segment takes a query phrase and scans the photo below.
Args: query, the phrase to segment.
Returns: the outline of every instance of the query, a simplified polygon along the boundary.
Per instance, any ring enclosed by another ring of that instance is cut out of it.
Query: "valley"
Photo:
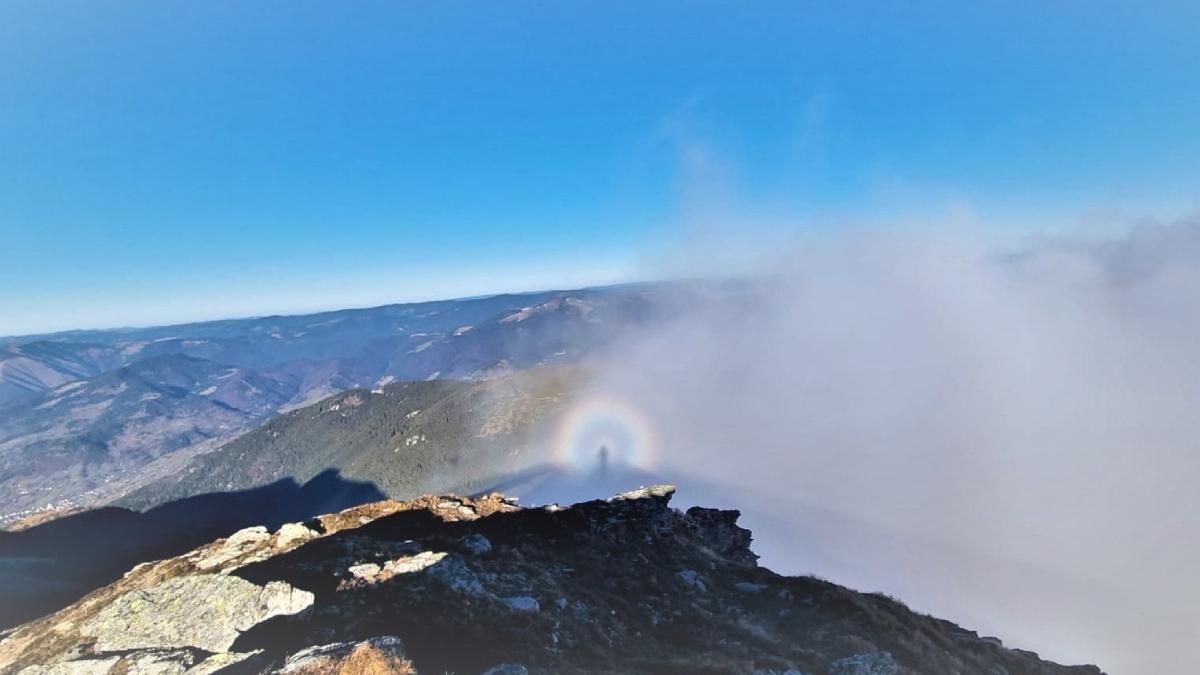
[[[534,367],[581,364],[600,358],[622,331],[663,320],[680,296],[697,291],[679,285],[657,284],[560,291],[400,305],[308,315],[222,321],[152,328],[73,332],[0,339],[0,524],[109,503],[155,481],[187,481],[178,474],[192,461],[223,446],[278,414],[300,411],[342,391],[361,387],[365,401],[394,383],[432,380],[482,382]],[[418,398],[449,392],[440,383],[427,392],[410,391]],[[245,441],[238,453],[264,438],[261,433]],[[372,464],[366,456],[355,459],[365,468]],[[461,420],[464,409],[448,413]],[[413,422],[422,429],[432,421]],[[305,468],[309,474],[327,467]]]

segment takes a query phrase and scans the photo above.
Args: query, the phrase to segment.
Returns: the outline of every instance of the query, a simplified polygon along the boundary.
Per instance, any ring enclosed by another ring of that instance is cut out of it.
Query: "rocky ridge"
[[[336,673],[714,673],[840,675],[908,675],[919,673],[1010,675],[1099,675],[1095,666],[1059,666],[947,622],[912,612],[892,598],[852,591],[811,577],[783,577],[757,565],[749,531],[737,526],[738,512],[693,507],[684,512],[669,507],[673,487],[657,486],[568,507],[522,508],[499,493],[477,498],[447,496],[371,503],[277,529],[248,528],[177,557],[138,565],[122,578],[54,614],[12,630],[0,642],[0,673]]]

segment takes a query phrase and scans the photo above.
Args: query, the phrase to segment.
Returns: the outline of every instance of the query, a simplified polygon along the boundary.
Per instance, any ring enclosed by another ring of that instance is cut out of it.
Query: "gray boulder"
[[[476,533],[467,536],[460,540],[460,545],[463,550],[472,554],[479,555],[488,553],[492,550],[492,546],[489,540],[482,535]]]
[[[31,666],[21,670],[18,675],[105,675],[118,662],[119,656],[77,660],[48,665]]]
[[[747,582],[737,582],[734,586],[737,591],[747,594],[758,594],[767,588],[767,585],[759,583]]]
[[[706,586],[699,576],[697,572],[693,570],[688,569],[677,572],[677,577],[683,581],[687,585],[701,591],[706,591]]]
[[[287,548],[291,547],[295,544],[303,542],[318,536],[318,533],[304,525],[299,523],[286,523],[280,527],[276,535],[276,548]]]
[[[398,664],[404,662],[405,654],[404,645],[400,638],[393,636],[382,636],[360,641],[341,642],[310,647],[302,650],[288,657],[284,665],[273,673],[281,675],[311,671],[325,671],[327,666],[340,663],[348,659],[355,650],[363,647],[370,648],[389,663]]]
[[[507,663],[494,666],[486,670],[480,675],[528,675],[529,671],[525,666],[518,664],[512,664]]]
[[[830,665],[829,675],[898,675],[899,667],[890,652],[875,652],[856,655],[837,660]]]
[[[503,602],[510,608],[516,611],[522,612],[535,613],[540,611],[540,606],[538,602],[535,598],[527,596],[519,596],[517,597],[511,597],[503,598]]]
[[[168,649],[190,647],[212,652],[226,652],[241,633],[261,622],[276,616],[296,614],[312,605],[314,598],[312,593],[294,588],[285,582],[275,581],[261,586],[237,577],[222,575],[192,575],[174,578],[148,588],[129,592],[117,598],[81,628],[81,634],[96,638],[95,649],[101,652],[146,649]]]

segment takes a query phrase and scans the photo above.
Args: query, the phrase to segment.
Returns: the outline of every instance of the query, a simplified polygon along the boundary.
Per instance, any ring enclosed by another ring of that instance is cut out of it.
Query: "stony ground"
[[[0,673],[388,673],[714,673],[840,675],[982,674],[991,675],[1099,675],[1095,666],[1061,667],[944,621],[914,613],[890,598],[857,593],[815,578],[780,576],[756,565],[749,532],[737,526],[738,512],[694,508],[681,512],[670,507],[671,487],[657,487],[573,506],[522,509],[498,494],[484,498],[428,497],[408,502],[382,501],[278,529],[250,528],[179,557],[143,565],[64,610],[8,633],[0,644]]]

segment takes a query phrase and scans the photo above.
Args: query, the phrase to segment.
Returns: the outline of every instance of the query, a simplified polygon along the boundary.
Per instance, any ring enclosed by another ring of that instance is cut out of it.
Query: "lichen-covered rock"
[[[237,664],[253,663],[259,656],[261,652],[257,650],[249,653],[231,652],[213,654],[186,671],[184,675],[209,675],[220,672]]]
[[[830,675],[897,675],[899,671],[899,666],[890,652],[879,652],[860,654],[838,660],[832,663],[829,669]]]
[[[19,675],[209,675],[255,658],[261,652],[226,652],[210,654],[200,650],[188,649],[143,649],[93,657],[62,661],[54,664],[29,666],[19,671]]]
[[[676,573],[676,576],[687,585],[700,591],[707,591],[706,587],[704,583],[700,578],[698,573],[694,570],[687,569],[689,570],[682,570]]]
[[[171,650],[165,651],[150,650],[131,654],[119,660],[126,675],[182,675],[190,671],[192,667],[198,660],[196,654],[190,650]]]
[[[395,636],[382,636],[360,641],[334,643],[306,648],[287,658],[283,666],[273,672],[280,675],[323,675],[327,674],[348,675],[374,675],[415,673],[410,663],[406,660],[403,642]]]
[[[401,574],[410,574],[424,570],[442,561],[448,554],[444,552],[425,551],[412,555],[386,561],[382,566],[375,563],[364,563],[351,566],[347,569],[351,576],[370,583],[379,583]]]
[[[540,611],[540,605],[536,599],[528,596],[506,597],[501,600],[514,611],[523,612],[528,612],[535,613]]]
[[[733,585],[738,592],[749,594],[757,594],[762,592],[768,587],[764,584],[751,582],[738,582]]]
[[[256,559],[264,559],[269,554],[263,545],[271,537],[264,526],[254,526],[237,531],[231,536],[215,545],[198,550],[192,561],[197,568],[204,571],[217,570],[228,571],[244,558],[252,555]]]
[[[752,537],[749,531],[737,525],[741,512],[734,510],[723,510],[698,507],[693,507],[687,510],[688,523],[709,548],[725,557],[748,566],[756,565],[758,556],[752,552],[750,546]]]
[[[675,493],[675,487],[671,485],[656,485],[648,487],[644,486],[637,489],[617,494],[606,501],[612,502],[631,501],[654,499],[652,500],[667,500]]]
[[[481,673],[481,675],[529,675],[529,670],[523,665],[506,663],[494,666]]]
[[[478,534],[472,534],[462,539],[459,543],[462,550],[475,555],[482,555],[490,552],[492,548],[490,541],[482,535]]]
[[[261,586],[237,577],[222,575],[190,575],[171,579],[149,588],[130,592],[117,598],[80,629],[83,635],[95,638],[95,648],[99,653],[137,649],[190,647],[212,652],[226,652],[242,632],[271,617],[296,614],[313,604],[313,594],[281,581],[274,581]]]
[[[82,629],[92,624],[96,617],[129,593],[145,590],[172,579],[217,571],[226,573],[289,551],[306,542],[299,542],[290,548],[278,546],[278,536],[271,537],[262,526],[245,529],[177,557],[135,564],[122,578],[56,613],[0,634],[0,675],[12,675],[29,668],[31,674],[44,672],[88,674],[118,668],[124,673],[128,664],[152,653],[162,653],[161,649],[136,650],[117,655],[97,653],[95,638],[84,634]],[[399,512],[429,509],[437,497],[427,497],[406,502],[387,500],[369,503],[318,517],[312,522],[311,539],[318,539],[358,528]],[[225,652],[213,654],[188,669],[189,675],[203,675],[252,658],[259,659],[258,649],[241,653]],[[515,506],[500,494],[469,500],[481,515],[517,510]],[[391,547],[407,550],[413,547],[404,544]]]
[[[387,561],[383,567],[383,573],[389,577],[399,574],[407,574],[417,572],[433,566],[446,558],[447,553],[426,551],[415,555]]]
[[[119,659],[116,655],[111,657],[83,659],[58,663],[46,666],[38,665],[26,667],[20,671],[20,675],[104,675],[109,672]]]
[[[446,556],[440,560],[438,564],[427,568],[426,573],[454,592],[473,596],[484,595],[486,590],[476,574],[457,556]]]
[[[362,580],[373,581],[378,577],[382,569],[379,564],[371,563],[363,563],[350,566],[347,570],[351,576]]]
[[[304,525],[299,523],[286,523],[280,527],[276,534],[276,540],[275,544],[277,548],[284,549],[290,548],[297,544],[318,536],[318,533]]]

